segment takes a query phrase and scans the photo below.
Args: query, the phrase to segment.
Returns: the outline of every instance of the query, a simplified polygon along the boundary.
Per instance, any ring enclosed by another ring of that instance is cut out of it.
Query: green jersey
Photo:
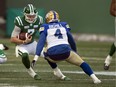
[[[35,36],[39,29],[41,24],[43,23],[43,18],[42,17],[38,15],[36,21],[33,23],[29,23],[26,21],[24,16],[17,16],[14,21],[15,25],[16,26],[20,28],[21,30],[21,32],[30,33],[28,34],[32,35],[32,43],[34,40]]]

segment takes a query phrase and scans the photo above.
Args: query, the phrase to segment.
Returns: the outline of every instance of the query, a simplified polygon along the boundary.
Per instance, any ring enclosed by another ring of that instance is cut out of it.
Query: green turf
[[[25,68],[22,63],[20,58],[16,58],[15,55],[15,45],[11,43],[9,39],[1,39],[2,43],[9,45],[9,50],[5,52],[8,58],[8,60],[6,63],[2,64],[0,64],[0,87],[116,87],[116,75],[111,75],[113,76],[107,75],[98,75],[100,74],[96,75],[101,79],[102,83],[97,85],[93,84],[92,80],[86,74],[82,73],[81,74],[77,73],[69,73],[66,71],[78,72],[82,72],[82,70],[78,67],[65,62],[65,61],[58,63],[58,64],[60,68],[66,76],[70,77],[73,80],[69,81],[63,81],[54,76],[52,70],[44,59],[40,58],[40,60],[38,60],[36,65],[34,69],[37,73],[41,76],[42,80],[38,81],[35,80],[29,76],[25,69]],[[77,41],[78,52],[87,63],[89,63],[92,68],[95,72],[104,72],[108,73],[111,72],[115,72],[116,67],[115,62],[115,56],[113,56],[113,60],[111,64],[110,69],[109,71],[104,71],[103,66],[104,60],[108,53],[110,48],[111,42],[83,42],[79,41],[78,43]],[[33,56],[30,56],[31,60],[33,59]]]

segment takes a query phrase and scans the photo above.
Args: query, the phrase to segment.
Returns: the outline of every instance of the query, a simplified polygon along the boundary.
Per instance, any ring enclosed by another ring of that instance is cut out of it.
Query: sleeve
[[[42,50],[46,41],[46,36],[44,32],[43,31],[40,35],[39,41],[38,41],[36,49],[36,55],[40,56]]]
[[[48,28],[46,24],[42,24],[40,27],[39,31],[40,35],[43,31],[46,36],[47,32],[47,28]]]
[[[17,16],[14,21],[14,23],[17,27],[18,25]]]
[[[70,31],[71,29],[69,25],[70,24],[65,23],[67,22],[62,22],[63,26]]]
[[[21,29],[17,26],[15,24],[14,30],[12,32],[11,37],[15,37],[18,36],[18,35],[21,31]]]
[[[66,24],[66,28],[70,30],[71,30],[71,27],[70,29],[69,24]]]
[[[77,52],[76,45],[76,44],[71,33],[68,31],[67,30],[68,41],[73,51]]]
[[[19,27],[23,26],[23,24],[22,20],[20,16],[17,16],[14,21],[14,24]]]

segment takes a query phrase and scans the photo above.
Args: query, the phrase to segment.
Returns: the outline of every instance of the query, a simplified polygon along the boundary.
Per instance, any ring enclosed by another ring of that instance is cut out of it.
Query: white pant
[[[26,45],[25,44],[17,45],[15,49],[16,57],[20,56],[19,55],[18,53],[19,53],[18,49],[19,50],[23,53],[28,53],[30,55],[35,55],[37,43],[36,41],[35,41],[31,43]],[[43,57],[44,57],[43,51],[44,53],[44,47],[43,49],[40,56]]]
[[[36,41],[33,42],[29,44],[28,44],[24,45],[26,44],[17,45],[15,49],[16,55],[17,58],[19,56],[18,51],[19,49],[22,53],[26,53],[25,52],[31,55],[35,55],[37,43]]]

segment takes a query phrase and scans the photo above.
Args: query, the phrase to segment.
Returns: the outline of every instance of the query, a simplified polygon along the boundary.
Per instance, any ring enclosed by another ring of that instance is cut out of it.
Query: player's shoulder
[[[68,23],[66,22],[57,22],[64,25],[65,25]]]
[[[43,19],[43,17],[39,15],[36,16],[40,19]]]
[[[16,19],[14,21],[15,25],[19,26],[23,26],[24,25],[23,22],[25,20],[23,16],[18,16],[14,18]]]
[[[39,15],[37,15],[37,21],[38,19],[41,25],[43,22],[43,17]]]
[[[68,23],[66,22],[59,22],[62,26],[69,30],[71,30]]]
[[[44,31],[48,29],[49,24],[42,24],[40,27],[39,32],[40,32]]]
[[[69,28],[69,24],[66,22],[58,22],[63,26]]]
[[[67,24],[67,22],[59,22],[57,23],[63,26],[66,26]]]
[[[41,27],[45,27],[45,28],[49,26],[50,25],[45,23],[40,26]]]

